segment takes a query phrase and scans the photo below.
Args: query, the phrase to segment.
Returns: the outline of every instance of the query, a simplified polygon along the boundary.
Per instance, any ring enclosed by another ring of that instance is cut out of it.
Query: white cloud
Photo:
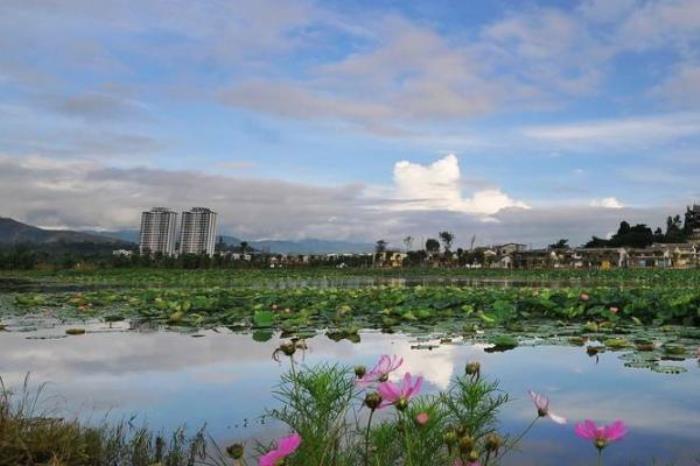
[[[651,90],[651,95],[661,97],[673,104],[680,107],[692,107],[696,108],[700,103],[700,64],[694,64],[686,63],[675,68],[670,76],[663,82]]]
[[[673,47],[681,51],[695,42],[700,32],[700,3],[696,0],[656,0],[643,2],[639,1],[636,8],[628,14],[617,30],[614,38],[617,45],[620,49],[635,50],[643,50],[661,47]]]
[[[607,198],[598,199],[591,201],[590,204],[591,207],[599,207],[609,209],[621,209],[625,207],[619,200],[614,197],[605,197]]]
[[[678,113],[657,116],[589,121],[559,125],[535,126],[522,128],[520,132],[528,138],[552,143],[572,149],[579,149],[586,150],[592,147],[617,147],[622,148],[637,147],[668,142],[685,137],[700,135],[700,113]]]
[[[464,197],[462,193],[461,173],[458,159],[455,155],[451,154],[429,165],[423,165],[406,161],[397,162],[394,167],[394,180],[396,191],[396,197],[401,201],[397,205],[398,209],[417,210],[442,210],[480,215],[491,215],[507,208],[530,208],[526,203],[512,199],[499,189],[486,189],[477,191],[470,197]]]

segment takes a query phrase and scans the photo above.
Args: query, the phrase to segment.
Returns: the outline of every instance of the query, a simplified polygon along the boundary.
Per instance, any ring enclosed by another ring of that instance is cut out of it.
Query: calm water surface
[[[45,403],[67,415],[98,422],[106,415],[115,420],[133,416],[155,428],[173,428],[184,423],[194,429],[206,423],[211,434],[220,442],[253,438],[262,439],[278,433],[280,426],[260,422],[264,409],[277,406],[271,392],[287,365],[274,362],[270,356],[280,341],[254,342],[250,335],[234,334],[226,329],[203,331],[197,335],[160,331],[129,331],[126,322],[110,327],[105,324],[89,325],[87,335],[64,337],[65,327],[34,329],[17,325],[0,334],[0,374],[9,386],[19,386],[28,370],[36,383],[49,382]],[[688,368],[688,372],[669,376],[645,370],[624,368],[617,352],[602,353],[598,361],[588,356],[583,348],[546,346],[522,347],[503,353],[485,353],[480,345],[444,345],[431,351],[410,349],[413,337],[364,332],[361,343],[334,342],[322,335],[312,338],[303,357],[306,364],[335,361],[351,365],[371,365],[381,353],[399,354],[405,358],[404,369],[426,377],[426,389],[432,391],[446,388],[453,375],[461,374],[467,361],[479,360],[485,377],[496,378],[515,399],[504,408],[501,418],[506,432],[518,433],[533,419],[534,411],[526,392],[529,387],[551,395],[554,411],[576,421],[588,418],[604,422],[622,418],[631,426],[628,438],[606,450],[607,465],[651,464],[654,457],[659,465],[697,465],[700,454],[700,369],[696,360],[674,363]],[[572,423],[564,427],[546,422],[538,423],[522,444],[522,452],[510,456],[506,465],[588,465],[596,463],[592,446],[574,436]]]

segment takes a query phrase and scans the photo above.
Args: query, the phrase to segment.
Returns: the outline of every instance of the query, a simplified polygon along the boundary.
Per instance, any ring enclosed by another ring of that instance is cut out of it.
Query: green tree
[[[452,244],[454,240],[454,236],[451,232],[447,231],[443,231],[439,233],[439,237],[443,244],[444,249],[446,253],[450,252]]]
[[[386,251],[387,245],[388,244],[385,240],[381,239],[376,242],[375,248],[375,252],[378,254],[384,253]]]
[[[568,243],[568,239],[561,239],[556,242],[548,246],[548,249],[566,249],[569,247]]]
[[[437,239],[431,238],[430,238],[426,241],[425,246],[425,248],[428,253],[435,253],[439,252],[440,248],[440,243]]]

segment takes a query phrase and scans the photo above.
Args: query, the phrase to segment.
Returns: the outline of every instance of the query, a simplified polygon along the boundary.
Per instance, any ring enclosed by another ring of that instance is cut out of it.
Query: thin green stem
[[[602,466],[602,449],[599,448],[598,451],[598,459],[597,464],[598,466]]]
[[[509,442],[505,447],[503,451],[499,456],[502,457],[516,446],[520,441],[532,428],[539,418],[537,415],[526,428],[513,442]]]
[[[365,436],[365,447],[364,462],[365,466],[369,466],[369,449],[370,433],[372,418],[373,420],[374,409],[371,409],[366,429]]]
[[[408,422],[405,422],[405,416],[402,412],[400,415],[400,419],[403,425],[403,430],[404,444],[406,455],[406,466],[412,466],[413,462],[412,463],[412,458],[410,444],[408,436],[408,425],[407,427]]]

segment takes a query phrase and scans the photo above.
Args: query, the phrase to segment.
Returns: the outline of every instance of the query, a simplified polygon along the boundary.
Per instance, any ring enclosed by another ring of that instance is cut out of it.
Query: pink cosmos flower
[[[399,409],[403,409],[411,398],[417,395],[420,391],[423,381],[423,377],[413,378],[410,373],[406,373],[400,386],[389,381],[381,383],[378,387],[378,391],[383,400],[380,408],[395,404]]]
[[[622,420],[617,420],[611,424],[598,427],[592,420],[585,420],[585,421],[576,425],[575,430],[576,435],[584,439],[593,441],[595,446],[600,450],[601,450],[609,444],[623,438],[627,433],[627,427]]]
[[[619,312],[619,308],[615,306],[611,306],[609,309],[613,314],[617,314]]]
[[[420,425],[423,426],[427,424],[429,420],[429,416],[427,412],[422,412],[418,414],[417,414],[415,420],[416,418],[416,422]]]
[[[259,460],[259,466],[278,466],[284,458],[294,453],[302,442],[302,438],[297,432],[289,436],[281,438],[277,441],[277,447],[264,455]]]
[[[549,410],[549,399],[545,396],[537,393],[531,390],[528,391],[531,398],[537,409],[539,417],[548,417],[554,422],[560,424],[564,424],[567,422],[566,418],[559,416],[555,414]]]
[[[403,363],[403,359],[395,355],[390,357],[389,355],[382,355],[374,368],[369,371],[362,377],[356,380],[357,385],[365,387],[373,383],[381,381],[387,377],[392,372],[399,368]]]
[[[580,296],[580,300],[585,302],[590,300],[590,296],[586,293],[581,293]]]

